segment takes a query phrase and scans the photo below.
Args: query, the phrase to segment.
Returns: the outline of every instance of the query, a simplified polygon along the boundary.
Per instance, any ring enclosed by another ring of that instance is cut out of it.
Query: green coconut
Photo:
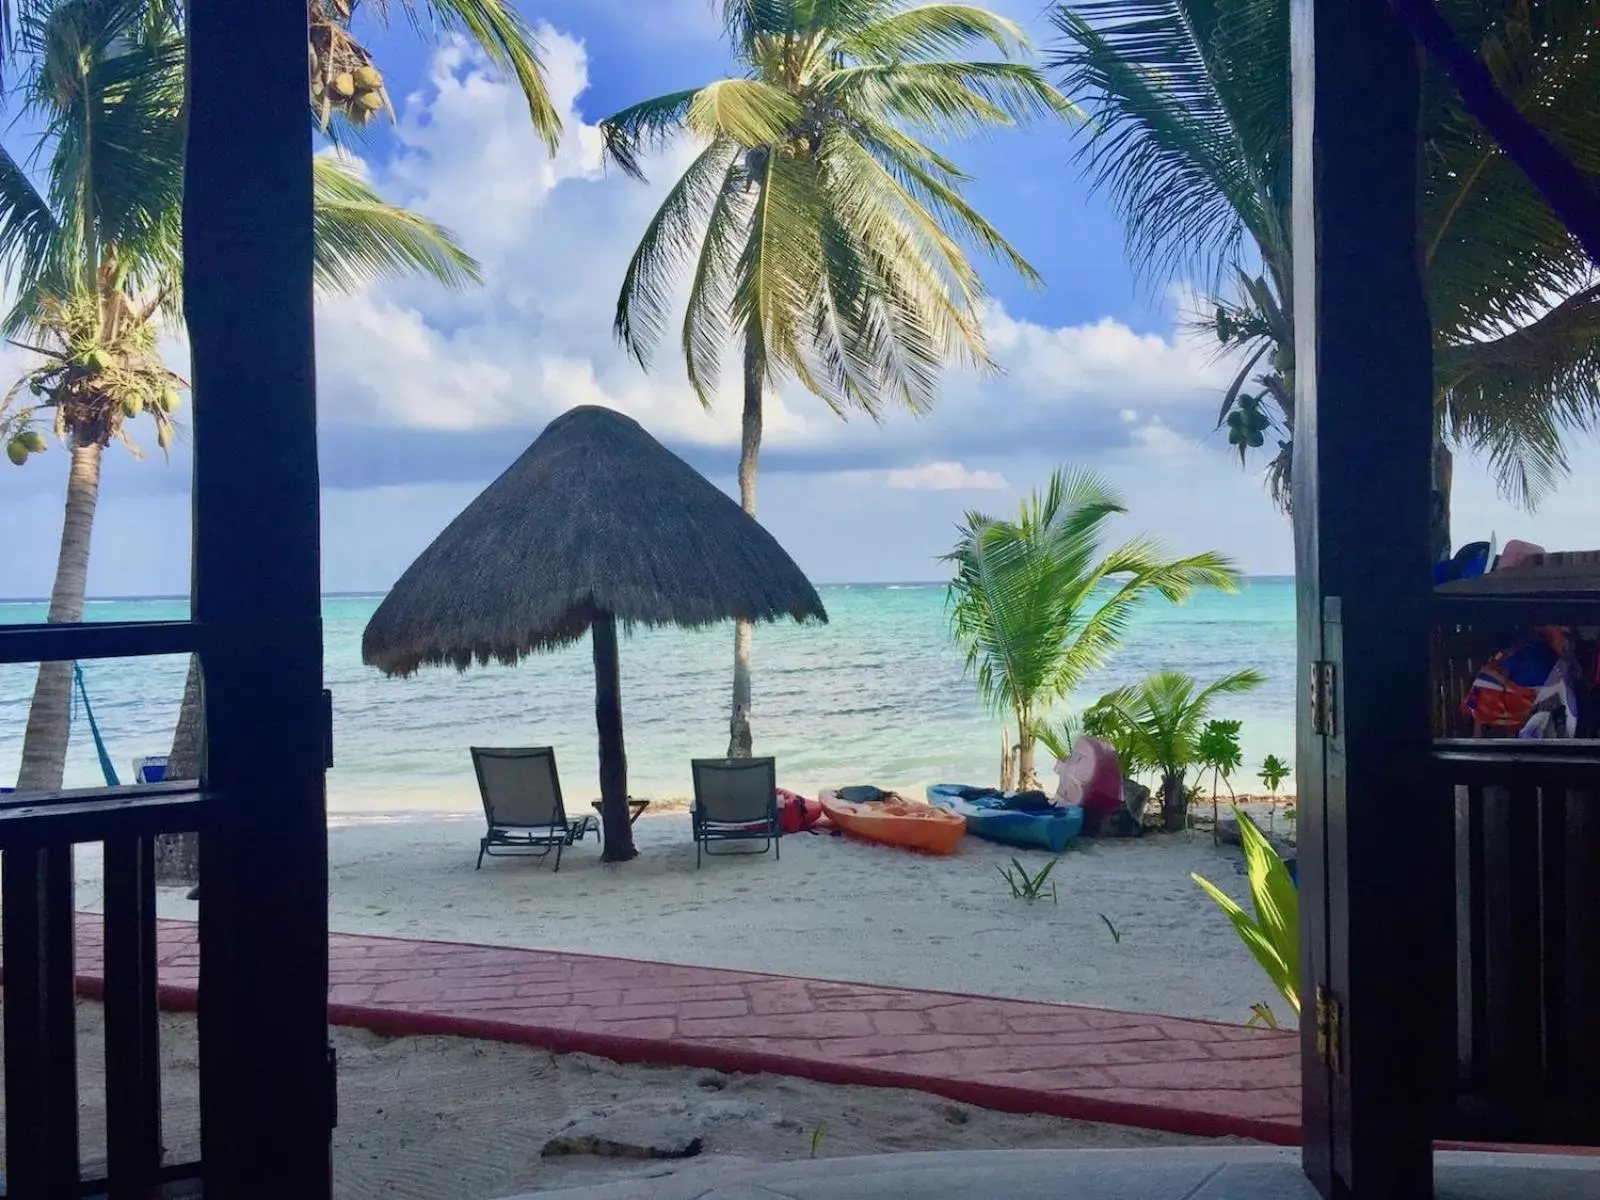
[[[44,453],[47,449],[47,443],[43,435],[34,430],[27,430],[18,435],[17,440],[21,442],[29,453]]]
[[[169,386],[163,388],[158,394],[156,403],[164,413],[170,413],[177,410],[181,403],[181,396],[177,390]]]
[[[157,429],[157,441],[161,449],[165,450],[170,447],[174,435],[173,426],[167,422],[161,422]]]
[[[357,88],[363,91],[374,91],[383,87],[383,75],[374,67],[367,65],[359,68],[353,73],[353,79]]]
[[[374,112],[382,106],[382,97],[377,91],[367,91],[358,95],[355,100],[355,104],[369,112]]]
[[[135,394],[124,398],[122,404],[124,415],[129,418],[136,418],[143,413],[145,406],[144,396]]]
[[[20,466],[26,462],[30,452],[20,436],[9,441],[6,448],[6,454],[12,464]]]
[[[354,95],[356,88],[354,76],[347,72],[335,76],[331,82],[332,90],[341,97],[348,98]]]

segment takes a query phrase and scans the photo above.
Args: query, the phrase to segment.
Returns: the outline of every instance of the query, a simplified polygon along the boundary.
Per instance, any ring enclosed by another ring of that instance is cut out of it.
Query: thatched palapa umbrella
[[[778,542],[732,500],[628,417],[607,408],[575,407],[551,423],[522,456],[463,510],[402,575],[369,622],[363,637],[363,661],[391,675],[408,675],[424,665],[514,664],[535,651],[560,647],[592,632],[605,860],[621,861],[635,856],[627,814],[627,786],[620,697],[617,625],[700,626],[724,620],[828,619],[816,591]]]

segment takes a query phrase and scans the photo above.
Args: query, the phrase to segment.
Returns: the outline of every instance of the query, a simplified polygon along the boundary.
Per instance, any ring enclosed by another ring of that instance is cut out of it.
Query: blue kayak
[[[1052,806],[1026,811],[1007,808],[1005,799],[1000,793],[954,784],[938,784],[926,788],[926,797],[930,804],[962,815],[966,819],[968,831],[984,839],[1012,846],[1040,848],[1059,853],[1082,832],[1084,814],[1081,806]]]

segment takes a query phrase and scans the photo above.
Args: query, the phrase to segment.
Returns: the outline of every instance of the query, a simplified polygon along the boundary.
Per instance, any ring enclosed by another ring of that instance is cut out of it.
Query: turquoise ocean
[[[937,781],[996,782],[1002,718],[985,710],[949,636],[944,584],[840,585],[819,588],[831,620],[827,626],[763,625],[756,632],[754,729],[757,753],[777,756],[780,784],[799,790],[864,781],[905,788]],[[330,811],[350,817],[472,811],[478,807],[468,745],[553,745],[568,798],[597,794],[592,665],[587,642],[507,668],[427,669],[409,679],[388,679],[360,663],[360,635],[380,596],[328,596],[323,603],[326,684],[334,692],[336,765],[328,777]],[[1204,593],[1179,606],[1157,598],[1143,606],[1114,660],[1081,691],[1079,705],[1158,668],[1182,669],[1204,680],[1250,665],[1264,672],[1268,682],[1252,694],[1226,699],[1213,715],[1241,719],[1246,770],[1235,786],[1255,787],[1254,771],[1268,752],[1292,761],[1295,689],[1294,588],[1289,578],[1257,577],[1236,594]],[[683,797],[690,791],[689,760],[723,753],[733,637],[729,626],[697,631],[637,629],[624,639],[621,658],[630,789],[637,796]],[[127,783],[135,757],[167,752],[181,697],[185,658],[84,662],[85,691],[113,765]],[[15,781],[35,668],[0,666],[0,784]],[[94,621],[183,619],[189,611],[187,599],[91,600],[85,618]],[[104,780],[82,708],[76,713],[66,785],[99,786]],[[0,601],[0,623],[43,621],[43,604]]]

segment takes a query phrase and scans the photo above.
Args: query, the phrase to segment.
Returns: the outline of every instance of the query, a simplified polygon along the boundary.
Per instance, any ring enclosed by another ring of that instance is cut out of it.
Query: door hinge
[[[1342,1007],[1334,996],[1322,985],[1318,985],[1315,994],[1316,1045],[1319,1058],[1334,1074],[1341,1074],[1342,1018]]]
[[[1318,661],[1311,664],[1311,674],[1309,684],[1310,714],[1313,732],[1319,736],[1334,737],[1337,732],[1336,692],[1335,666],[1332,662]]]
[[[324,751],[324,768],[330,770],[334,768],[333,730],[333,699],[331,689],[322,689],[322,696]]]
[[[330,1042],[327,1046],[326,1097],[328,1129],[336,1129],[338,1122],[338,1079],[337,1056],[335,1047]]]

